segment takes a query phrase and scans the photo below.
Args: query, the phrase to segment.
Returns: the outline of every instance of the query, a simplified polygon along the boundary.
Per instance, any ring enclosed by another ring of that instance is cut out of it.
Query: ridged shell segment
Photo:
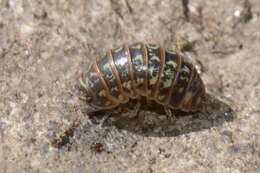
[[[90,105],[101,109],[105,109],[115,107],[122,103],[126,103],[130,98],[134,99],[139,98],[142,96],[155,101],[167,107],[175,109],[180,109],[186,111],[195,111],[200,108],[205,92],[205,88],[203,83],[193,65],[187,61],[176,52],[167,50],[160,46],[155,44],[150,44],[136,43],[129,46],[125,45],[109,51],[101,58],[94,61],[90,68],[85,74],[83,79],[85,84],[87,99]]]

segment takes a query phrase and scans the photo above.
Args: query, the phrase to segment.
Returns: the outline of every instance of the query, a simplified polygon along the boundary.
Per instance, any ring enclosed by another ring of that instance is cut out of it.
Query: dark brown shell
[[[199,75],[193,65],[178,53],[174,51],[168,50],[156,44],[150,44],[136,43],[129,46],[125,45],[112,50],[109,50],[106,55],[98,59],[94,60],[89,70],[83,73],[82,84],[86,91],[86,99],[89,106],[89,111],[106,109],[110,109],[127,102],[130,99],[139,99],[142,97],[153,100],[162,105],[169,108],[182,110],[183,111],[196,111],[200,110],[205,93],[205,87]]]

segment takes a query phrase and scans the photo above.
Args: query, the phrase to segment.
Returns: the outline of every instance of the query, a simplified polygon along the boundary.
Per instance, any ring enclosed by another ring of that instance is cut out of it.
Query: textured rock
[[[260,21],[259,0],[244,1],[206,1],[202,0],[189,2],[184,9],[182,1],[163,0],[159,1],[153,0],[148,1],[118,0],[38,1],[2,0],[0,4],[0,165],[1,172],[144,172],[259,172],[260,168],[260,74]],[[139,41],[159,43],[169,48],[174,47],[176,41],[184,40],[192,44],[184,50],[194,51],[190,55],[197,59],[208,92],[207,101],[202,112],[193,115],[175,112],[178,118],[175,124],[167,119],[161,107],[157,106],[144,106],[140,113],[142,120],[132,117],[134,102],[109,112],[103,112],[94,117],[86,117],[67,137],[67,141],[58,149],[51,146],[49,140],[59,135],[75,119],[84,115],[79,108],[85,105],[78,98],[78,79],[82,71],[86,70],[92,58],[100,55],[107,49],[123,43],[131,43]],[[99,153],[92,149],[95,143],[102,144],[102,149]],[[108,114],[112,115],[101,125],[102,118]]]

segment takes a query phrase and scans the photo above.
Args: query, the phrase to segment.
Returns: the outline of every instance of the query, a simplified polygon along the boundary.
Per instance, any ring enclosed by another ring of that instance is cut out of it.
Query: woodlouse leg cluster
[[[164,105],[164,109],[167,116],[167,119],[171,121],[171,122],[175,122],[177,119],[175,115],[173,114],[171,109],[165,106]]]

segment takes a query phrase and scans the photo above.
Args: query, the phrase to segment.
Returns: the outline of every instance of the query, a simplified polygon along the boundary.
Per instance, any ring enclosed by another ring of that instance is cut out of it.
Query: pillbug
[[[83,73],[80,82],[84,92],[84,99],[88,105],[84,108],[84,112],[91,113],[103,110],[115,108],[121,104],[127,103],[131,99],[135,99],[140,100],[142,96],[149,100],[153,100],[163,106],[168,117],[175,119],[171,112],[171,108],[188,112],[200,111],[205,95],[205,87],[195,67],[178,51],[172,51],[164,48],[164,47],[154,44],[135,43],[131,45],[124,45],[112,50],[108,50],[106,54],[100,58],[94,59],[88,70]],[[50,140],[50,144],[54,147],[60,148],[68,143],[68,139],[73,131],[79,124],[82,117],[79,117],[71,123],[70,127],[66,128],[65,132],[58,137]],[[90,146],[90,150],[99,152],[103,150],[103,145],[100,143],[95,143]],[[136,110],[136,115],[140,105],[140,101]]]
[[[135,43],[130,45],[124,45],[112,50],[108,50],[106,54],[100,58],[94,60],[87,71],[83,73],[80,82],[84,89],[85,99],[88,105],[85,112],[95,112],[100,110],[111,109],[129,101],[129,99],[139,99],[145,96],[147,100],[153,100],[164,106],[167,114],[169,114],[169,109],[176,109],[188,112],[200,111],[205,93],[205,87],[198,73],[193,65],[182,55],[177,51],[168,50],[161,46],[154,44]]]

